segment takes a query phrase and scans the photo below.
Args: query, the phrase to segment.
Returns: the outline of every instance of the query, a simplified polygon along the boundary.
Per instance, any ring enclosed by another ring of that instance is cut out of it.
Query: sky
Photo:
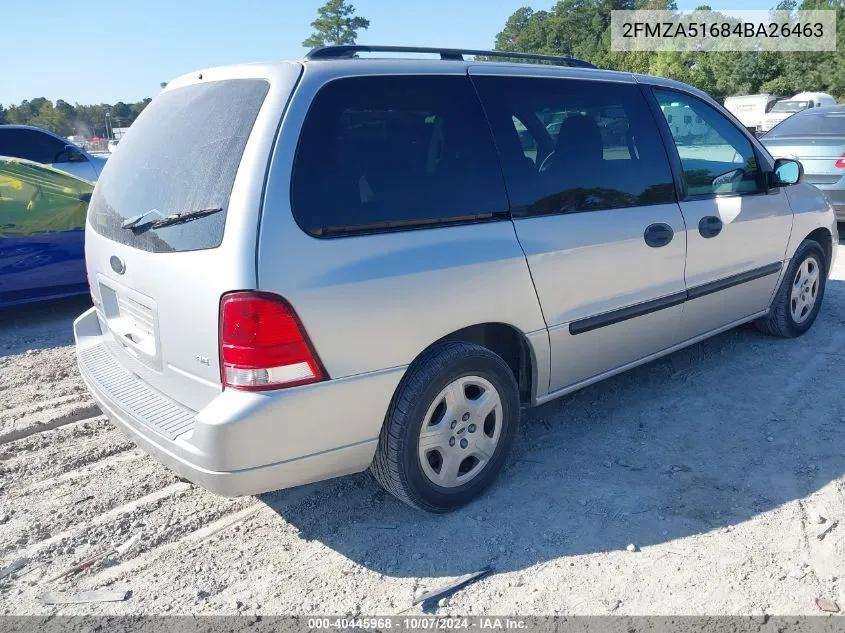
[[[217,65],[301,57],[306,51],[300,43],[313,32],[310,26],[324,0],[141,0],[137,2],[107,2],[103,0],[42,0],[38,3],[10,2],[3,9],[3,72],[0,81],[0,105],[38,97],[87,104],[97,103],[134,102],[159,92],[159,83],[194,70]],[[372,21],[369,30],[359,33],[358,43],[492,49],[496,35],[516,8],[526,5],[538,10],[551,8],[556,0],[350,0],[359,15]],[[744,0],[743,9],[768,9],[776,0]],[[704,0],[678,0],[679,9],[693,9]],[[735,6],[735,0],[719,3],[709,0],[714,9]]]

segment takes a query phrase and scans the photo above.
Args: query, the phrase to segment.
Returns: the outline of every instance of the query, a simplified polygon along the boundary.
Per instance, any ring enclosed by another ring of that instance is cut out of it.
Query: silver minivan
[[[303,60],[208,69],[176,79],[143,111],[103,170],[89,207],[85,254],[94,306],[74,322],[80,373],[103,411],[140,446],[190,481],[226,495],[253,494],[370,469],[378,481],[404,502],[431,512],[450,511],[477,496],[497,476],[513,443],[521,411],[749,321],[773,336],[796,337],[815,321],[839,241],[833,211],[823,192],[803,182],[799,162],[774,158],[727,111],[705,94],[676,81],[597,69],[567,57],[540,64],[464,60],[473,51],[341,46],[316,49]],[[367,52],[434,52],[440,59],[361,57]],[[674,126],[665,113],[693,122]]]

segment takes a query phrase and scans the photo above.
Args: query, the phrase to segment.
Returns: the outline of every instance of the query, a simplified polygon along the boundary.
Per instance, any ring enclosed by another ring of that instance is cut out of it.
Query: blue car
[[[84,228],[88,204],[95,184],[73,176],[48,166],[23,159],[0,156],[0,307],[89,293],[84,258]]]

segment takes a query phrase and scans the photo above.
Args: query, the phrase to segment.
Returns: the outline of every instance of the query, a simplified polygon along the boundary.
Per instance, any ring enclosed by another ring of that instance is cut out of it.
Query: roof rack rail
[[[596,68],[593,64],[583,60],[571,57],[504,51],[443,48],[401,46],[342,45],[334,45],[314,48],[304,57],[309,60],[344,59],[352,58],[359,52],[419,53],[439,54],[442,60],[462,61],[466,55],[553,62],[557,64],[573,67]]]

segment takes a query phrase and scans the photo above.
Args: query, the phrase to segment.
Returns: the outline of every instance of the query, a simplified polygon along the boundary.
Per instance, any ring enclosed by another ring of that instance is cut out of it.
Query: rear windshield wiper
[[[223,211],[223,208],[210,208],[198,210],[190,211],[169,215],[151,224],[149,228],[157,228],[179,224],[191,221],[198,218],[215,214]]]
[[[154,212],[160,214],[156,209],[151,211],[129,219],[122,224],[120,228],[131,229],[152,229],[175,225],[191,221],[198,218],[208,216],[223,211],[223,208],[210,208],[190,211],[165,216],[153,221],[145,221],[147,217]]]
[[[150,210],[135,216],[128,218],[121,223],[121,228],[126,229],[134,228],[143,224],[148,224],[152,222],[142,222],[154,213],[161,217],[164,217],[162,213],[156,209],[150,209]]]

